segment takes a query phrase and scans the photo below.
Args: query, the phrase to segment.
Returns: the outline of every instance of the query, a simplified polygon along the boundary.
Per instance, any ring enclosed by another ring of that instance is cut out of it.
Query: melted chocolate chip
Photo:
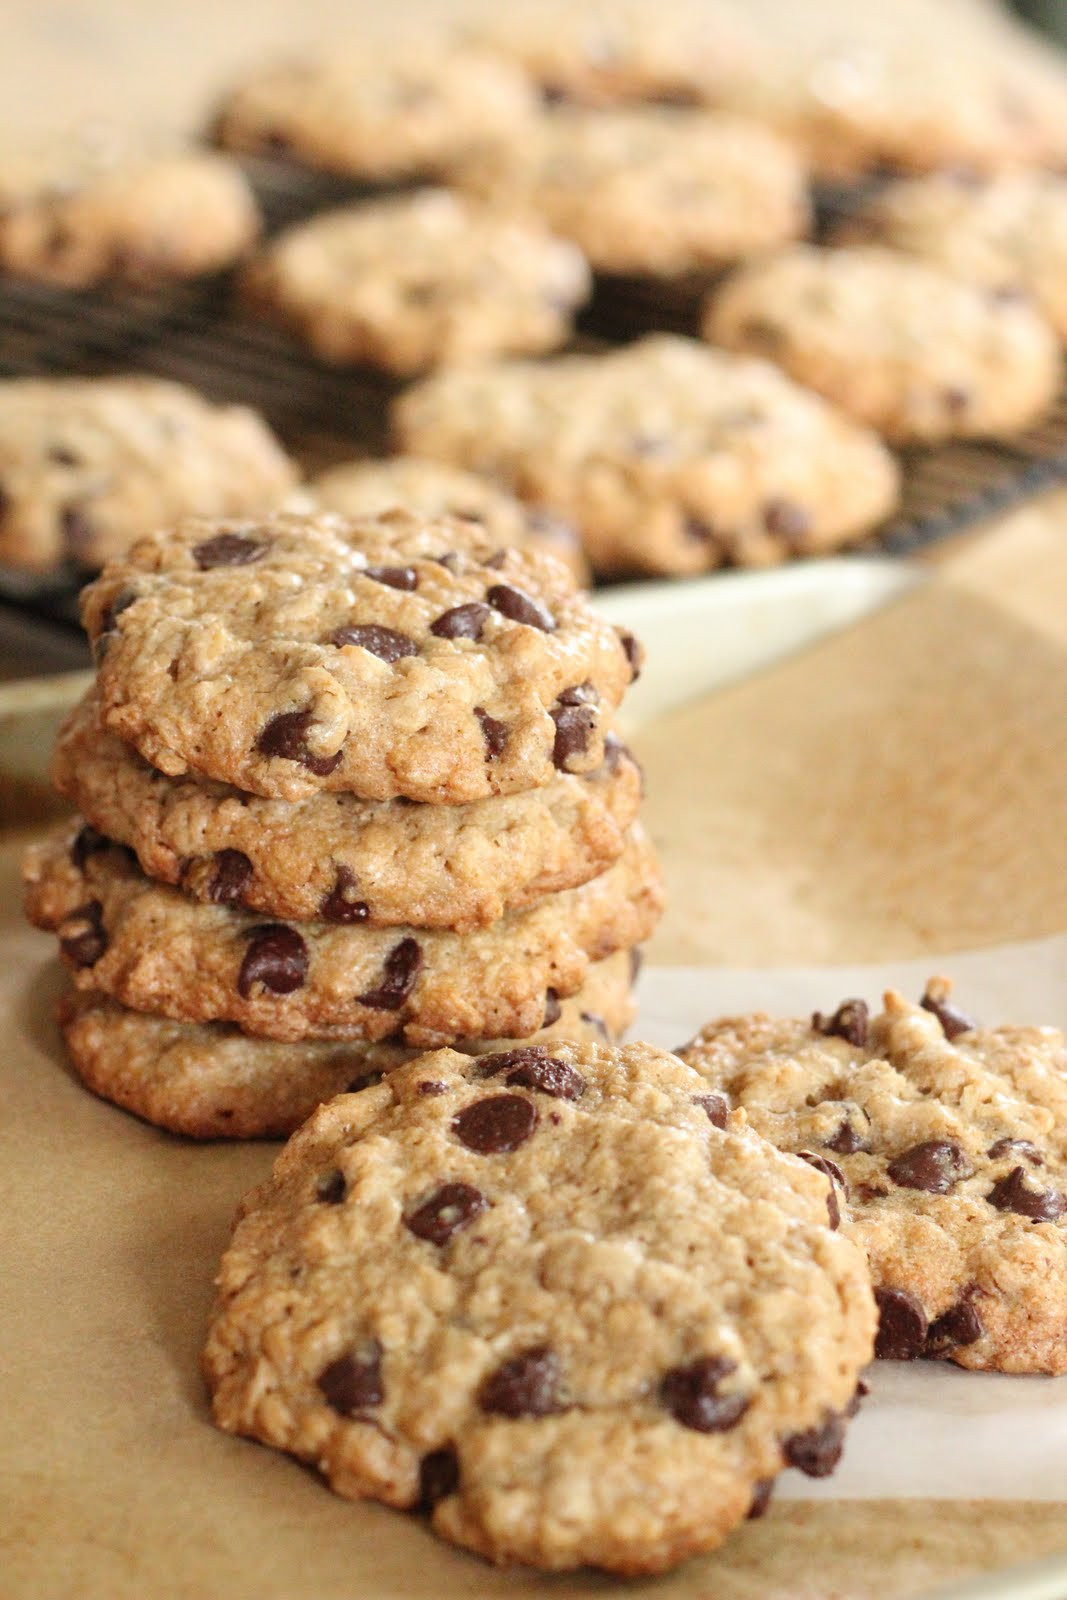
[[[407,1227],[417,1237],[439,1246],[448,1242],[454,1233],[460,1230],[488,1207],[488,1200],[478,1189],[461,1182],[450,1182],[441,1186],[416,1210],[404,1219]]]
[[[72,863],[79,871],[83,871],[90,856],[110,848],[111,840],[87,824],[81,828],[71,844],[70,855]]]
[[[848,1187],[843,1173],[836,1163],[816,1153],[805,1151],[797,1151],[798,1156],[829,1180],[829,1191],[827,1197],[827,1206],[830,1229],[835,1230],[840,1226],[840,1209],[836,1190],[839,1185],[843,1195],[848,1196]]]
[[[407,937],[394,946],[385,959],[382,981],[375,987],[357,996],[358,1003],[375,1009],[386,1010],[399,1010],[411,995],[423,963],[422,949],[414,938]]]
[[[256,749],[261,754],[299,762],[315,775],[322,777],[330,775],[342,761],[343,753],[340,749],[330,756],[316,756],[308,749],[307,734],[315,724],[310,710],[277,714],[269,720],[262,730],[256,742]]]
[[[940,1023],[946,1039],[952,1040],[961,1034],[973,1030],[977,1025],[976,1021],[945,1001],[927,991],[923,996],[920,1002],[921,1007],[935,1015]]]
[[[486,759],[490,761],[497,759],[505,751],[508,742],[509,730],[505,723],[491,716],[481,707],[474,707],[474,714],[480,725],[486,752]]]
[[[460,1475],[458,1459],[454,1447],[447,1446],[426,1454],[421,1460],[419,1478],[419,1496],[416,1509],[423,1514],[429,1514],[439,1502],[455,1492],[459,1485]]]
[[[553,1097],[574,1100],[580,1098],[586,1087],[586,1080],[577,1070],[561,1059],[550,1056],[526,1061],[515,1066],[506,1073],[505,1081],[508,1086],[521,1087]]]
[[[584,754],[588,747],[590,738],[597,726],[597,712],[588,705],[565,703],[560,696],[560,703],[549,712],[556,728],[553,747],[553,763],[558,770],[566,770],[567,763],[575,756]]]
[[[838,1463],[843,1449],[845,1433],[845,1422],[842,1416],[831,1413],[822,1425],[790,1436],[783,1442],[783,1452],[787,1463],[813,1478],[830,1476]]]
[[[223,566],[245,566],[257,561],[266,553],[267,545],[259,541],[228,532],[193,546],[192,555],[201,571]]]
[[[382,1347],[377,1340],[372,1340],[363,1352],[345,1354],[326,1367],[317,1380],[319,1388],[331,1408],[343,1416],[353,1416],[382,1402],[384,1394],[381,1370]]]
[[[108,949],[109,939],[102,922],[103,909],[100,901],[92,900],[73,911],[64,919],[60,939],[60,948],[63,955],[72,966],[80,969],[94,966]]]
[[[474,1152],[487,1155],[511,1152],[524,1143],[532,1134],[538,1120],[538,1113],[533,1103],[520,1095],[501,1094],[475,1101],[467,1106],[453,1118],[452,1129],[459,1141]]]
[[[929,1357],[936,1358],[949,1354],[954,1349],[973,1344],[984,1335],[984,1329],[971,1297],[971,1293],[966,1293],[952,1306],[930,1324],[924,1354]]]
[[[996,1182],[987,1197],[990,1204],[1002,1211],[1010,1211],[1038,1222],[1054,1222],[1067,1210],[1067,1197],[1057,1190],[1033,1187],[1023,1167],[1019,1165],[1014,1167],[1009,1174]]]
[[[339,1170],[335,1169],[320,1180],[316,1192],[316,1197],[319,1202],[332,1205],[340,1204],[345,1198],[347,1191],[347,1184],[343,1173]]]
[[[405,591],[416,591],[418,583],[418,574],[414,568],[408,567],[374,566],[365,569],[362,575],[372,580],[395,589]]]
[[[409,636],[387,627],[375,624],[339,627],[330,635],[330,642],[339,648],[351,646],[361,648],[389,664],[418,654],[418,645]]]
[[[542,1021],[542,1027],[547,1028],[555,1024],[560,1018],[562,1009],[557,991],[550,986],[546,989],[545,1004],[545,1009]]]
[[[987,1151],[987,1156],[991,1159],[996,1160],[1008,1156],[1020,1155],[1034,1164],[1039,1166],[1044,1165],[1044,1157],[1033,1143],[1025,1139],[1005,1137],[996,1141]]]
[[[736,1363],[726,1357],[706,1356],[668,1371],[660,1384],[660,1400],[681,1426],[703,1433],[726,1432],[737,1424],[751,1404],[750,1396],[735,1392],[719,1395],[718,1390],[719,1383],[736,1370]]]
[[[805,508],[796,503],[783,498],[773,498],[765,504],[763,514],[764,525],[768,532],[782,538],[789,544],[801,541],[811,528],[811,515]]]
[[[217,904],[240,904],[253,874],[253,866],[247,855],[237,849],[225,849],[215,853],[214,868],[207,890],[209,902]]]
[[[642,649],[636,637],[628,631],[619,630],[619,638],[630,667],[631,677],[631,682],[636,681],[640,675],[642,656]]]
[[[836,1036],[857,1047],[863,1047],[867,1044],[869,1025],[869,1010],[863,999],[850,999],[843,1002],[830,1018],[817,1011],[812,1018],[812,1029],[826,1036]]]
[[[435,636],[446,639],[467,638],[473,640],[478,640],[490,615],[490,606],[480,602],[472,602],[459,605],[444,612],[430,625],[430,632]]]
[[[746,1514],[746,1520],[757,1520],[763,1517],[767,1510],[770,1502],[775,1484],[775,1478],[768,1478],[755,1483],[749,1508]]]
[[[514,1068],[548,1060],[551,1052],[548,1046],[544,1044],[520,1045],[510,1050],[491,1053],[481,1056],[477,1062],[483,1078],[497,1076]]]
[[[879,1323],[875,1345],[875,1355],[883,1359],[911,1360],[922,1354],[925,1346],[928,1329],[927,1313],[919,1300],[907,1291],[884,1286],[875,1288],[874,1293],[879,1312]]]
[[[887,1165],[887,1176],[899,1186],[943,1195],[950,1191],[956,1183],[972,1175],[973,1169],[963,1149],[953,1141],[930,1139],[904,1151]]]
[[[492,586],[487,593],[487,600],[492,607],[511,621],[536,628],[542,631],[553,632],[556,628],[555,618],[540,602],[513,586],[502,584]]]
[[[478,1405],[486,1412],[510,1417],[550,1415],[562,1409],[559,1394],[562,1373],[559,1358],[548,1346],[532,1347],[508,1360],[484,1379],[477,1392]]]
[[[357,886],[357,877],[346,865],[340,865],[337,869],[333,890],[320,901],[319,916],[328,923],[351,925],[366,922],[370,913],[369,903],[355,897],[353,892]]]
[[[278,922],[256,925],[247,932],[249,943],[238,974],[237,987],[241,997],[249,998],[257,984],[271,994],[288,994],[304,986],[309,966],[309,954],[304,938],[294,929]]]
[[[720,1093],[713,1091],[705,1094],[692,1097],[695,1104],[703,1108],[710,1122],[719,1129],[726,1129],[729,1113],[729,1106],[726,1097]]]

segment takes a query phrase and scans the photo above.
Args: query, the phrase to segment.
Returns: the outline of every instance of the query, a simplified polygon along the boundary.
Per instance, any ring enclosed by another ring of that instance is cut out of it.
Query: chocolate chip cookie
[[[77,1075],[93,1092],[146,1120],[169,1131],[200,1139],[278,1137],[292,1133],[320,1103],[339,1093],[370,1085],[418,1052],[397,1044],[310,1040],[288,1043],[249,1038],[232,1024],[179,1022],[127,1009],[95,990],[74,991],[61,1000],[60,1019],[68,1056]],[[464,1040],[451,1047],[469,1055],[562,1039],[611,1042],[621,1037],[632,1020],[635,1008],[630,992],[637,951],[621,951],[590,967],[585,983],[573,996],[560,999],[550,988],[545,996],[544,1026],[526,1040]]]
[[[288,919],[383,927],[401,923],[466,931],[492,923],[506,912],[588,881],[618,858],[641,801],[641,769],[617,735],[607,734],[603,765],[587,775],[559,774],[540,791],[493,797],[463,807],[410,805],[402,801],[367,802],[348,794],[315,794],[293,803],[250,795],[221,783],[162,774],[98,724],[96,698],[91,694],[71,714],[60,733],[52,765],[53,784],[89,822],[93,830],[133,849],[145,874],[204,904],[224,904]]]
[[[454,519],[428,520],[395,511],[378,518],[282,515],[263,521],[190,521],[138,545],[84,592],[83,619],[97,652],[101,722],[171,777],[191,770],[259,794],[295,801],[321,790],[453,804],[544,785],[563,772],[589,772],[602,764],[608,719],[638,669],[641,655],[633,638],[600,619],[555,559],[498,545],[483,527]]]
[[[954,437],[1010,436],[1037,420],[1052,403],[1061,379],[1061,357],[1053,330],[1030,305],[963,282],[926,263],[875,246],[833,251],[800,246],[738,270],[711,298],[704,321],[704,335],[715,344],[773,360],[790,375],[896,443],[934,443]]]
[[[578,528],[595,569],[604,575],[701,573],[725,565],[761,566],[793,556],[827,552],[857,538],[890,513],[898,496],[898,469],[889,453],[875,436],[786,378],[770,364],[710,350],[697,341],[663,335],[650,337],[608,354],[558,357],[538,364],[513,362],[441,373],[412,388],[394,407],[394,424],[401,447],[491,476],[532,505],[560,514]]]
[[[553,235],[536,219],[494,210],[443,189],[426,190],[321,214],[274,237],[243,273],[243,296],[254,310],[298,336],[320,360],[333,365],[364,364],[403,376],[452,362],[504,353],[538,352],[554,348],[569,338],[573,313],[590,291],[590,270],[577,246]]]
[[[623,1574],[653,1573],[718,1544],[788,1464],[822,1476],[836,1463],[859,1371],[870,1355],[875,1316],[861,1251],[827,1226],[826,1179],[740,1127],[723,1132],[709,1114],[700,1074],[647,1044],[612,1049],[566,1042],[472,1059],[445,1050],[396,1069],[381,1085],[324,1105],[285,1148],[269,1180],[246,1198],[218,1279],[218,1299],[203,1361],[219,1426],[272,1444],[318,1466],[338,1493],[427,1514],[438,1534],[495,1560],[564,1569],[590,1563]]]
[[[384,1040],[427,1048],[459,1038],[525,1037],[543,1025],[547,990],[562,998],[579,990],[592,963],[646,940],[658,921],[664,900],[655,855],[639,824],[634,824],[620,860],[587,883],[507,914],[489,928],[465,933],[397,926],[380,930],[345,921],[274,922],[224,903],[199,904],[176,890],[144,878],[130,852],[77,827],[29,850],[24,867],[27,917],[38,926],[58,934],[61,955],[79,989],[98,989],[134,1009],[190,1022],[233,1021],[251,1034],[287,1041],[314,1038]]]
[[[1048,1027],[982,1027],[953,1005],[947,980],[934,979],[917,1007],[890,991],[882,1014],[870,1016],[863,1000],[852,999],[808,1022],[757,1015],[712,1022],[680,1053],[704,1078],[724,1120],[730,1107],[779,1148],[798,1153],[828,1179],[843,1231],[868,1252],[880,1313],[877,1353],[888,1358],[945,1357],[965,1367],[1013,1372],[1067,1373],[1067,1055],[1061,1033]]]
[[[501,546],[516,545],[544,551],[562,561],[580,585],[587,586],[591,576],[578,536],[568,523],[527,506],[478,475],[428,459],[411,456],[395,456],[382,460],[356,460],[328,469],[313,480],[308,489],[318,507],[352,517],[374,516],[397,507],[426,518],[448,516],[483,524]]]
[[[296,471],[263,421],[244,406],[217,406],[179,384],[144,376],[13,380],[0,383],[0,564],[41,572],[69,562],[91,570],[120,555],[143,533],[194,513],[212,516],[241,515],[270,508],[283,499],[296,481]]]
[[[458,182],[497,206],[524,202],[558,234],[576,243],[599,272],[667,277],[716,268],[792,240],[806,233],[811,219],[805,169],[792,147],[757,123],[732,116],[660,107],[609,112],[563,109],[545,115],[531,134],[513,145],[493,147],[458,170]]]

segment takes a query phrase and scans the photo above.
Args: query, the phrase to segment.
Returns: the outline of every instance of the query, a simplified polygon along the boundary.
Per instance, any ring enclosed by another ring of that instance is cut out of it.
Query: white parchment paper
[[[1017,1377],[970,1373],[949,1364],[878,1362],[867,1373],[872,1390],[850,1430],[844,1458],[832,1478],[819,1482],[786,1472],[776,1491],[791,1498],[851,1499],[901,1497],[928,1499],[992,1498],[1067,1501],[1067,1378]],[[928,977],[939,972],[955,979],[955,998],[964,1010],[990,1024],[1006,1022],[1055,1024],[1067,1030],[1067,936],[983,951],[870,966],[773,969],[651,968],[643,974],[639,988],[640,1012],[632,1035],[675,1048],[713,1016],[756,1009],[803,1016],[814,1009],[831,1010],[845,997],[862,996],[875,1005],[887,986],[918,998]]]

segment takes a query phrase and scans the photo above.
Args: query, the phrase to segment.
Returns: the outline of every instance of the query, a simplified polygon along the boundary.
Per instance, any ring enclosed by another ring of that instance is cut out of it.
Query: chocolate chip
[[[467,1106],[453,1118],[452,1128],[459,1141],[474,1152],[486,1155],[511,1152],[524,1143],[532,1134],[538,1120],[538,1113],[532,1102],[518,1095],[502,1094],[475,1101]]]
[[[363,1352],[345,1354],[326,1367],[317,1380],[318,1386],[331,1408],[343,1416],[353,1416],[366,1409],[380,1404],[384,1398],[381,1365],[382,1348],[378,1340],[372,1340]]]
[[[684,520],[683,529],[685,536],[695,542],[715,547],[721,543],[721,536],[715,526],[706,520],[693,515],[687,515]]]
[[[884,1286],[875,1288],[874,1293],[879,1313],[879,1323],[875,1345],[875,1355],[883,1359],[911,1360],[921,1355],[924,1349],[928,1330],[928,1316],[920,1301],[908,1291]]]
[[[953,1305],[930,1324],[928,1332],[924,1355],[935,1358],[948,1354],[954,1349],[971,1345],[982,1337],[985,1331],[971,1298],[971,1293],[966,1293]]]
[[[355,897],[353,892],[357,886],[357,877],[346,865],[340,865],[337,870],[333,889],[322,900],[319,907],[319,916],[327,922],[350,925],[365,922],[370,914],[369,903]]]
[[[550,986],[546,989],[545,1004],[545,1009],[542,1021],[542,1027],[547,1028],[555,1024],[560,1018],[562,1009],[557,991]]]
[[[853,1120],[854,1115],[864,1116],[869,1128],[869,1120],[858,1106],[847,1113],[837,1130],[824,1143],[824,1148],[830,1149],[837,1153],[848,1155],[866,1148],[866,1139],[856,1127]]]
[[[631,682],[636,681],[640,675],[642,658],[642,649],[636,637],[628,631],[620,630],[619,635],[620,641],[630,667],[631,677]]]
[[[417,1092],[421,1095],[437,1096],[448,1092],[448,1087],[445,1083],[435,1080],[422,1080],[417,1086]]]
[[[587,1085],[584,1077],[564,1060],[550,1056],[546,1058],[529,1059],[508,1071],[504,1080],[508,1086],[521,1087],[556,1098],[575,1100],[581,1097]]]
[[[682,1426],[703,1433],[725,1432],[734,1427],[752,1404],[749,1396],[736,1392],[719,1395],[718,1390],[719,1383],[736,1370],[736,1363],[726,1357],[706,1356],[667,1371],[660,1385],[660,1400]]]
[[[945,387],[942,392],[946,409],[954,416],[962,415],[969,407],[971,402],[971,396],[969,391],[961,386],[950,385]]]
[[[764,525],[768,532],[781,538],[790,544],[798,542],[810,531],[812,522],[810,513],[803,507],[796,503],[783,498],[774,498],[765,503],[763,514]]]
[[[237,982],[238,993],[248,999],[257,983],[271,994],[288,994],[303,986],[308,972],[309,954],[304,938],[294,929],[278,922],[258,925],[248,930],[249,945],[242,962]]]
[[[755,1482],[753,1488],[752,1497],[749,1508],[746,1514],[746,1520],[757,1520],[763,1517],[767,1510],[771,1499],[775,1483],[774,1477]]]
[[[101,615],[97,637],[94,643],[94,657],[99,662],[106,652],[109,642],[109,637],[116,629],[118,617],[134,603],[138,597],[134,591],[127,590],[119,593],[110,603]]]
[[[555,725],[555,735],[553,749],[553,763],[558,770],[565,770],[568,762],[575,756],[584,754],[588,747],[589,740],[597,725],[597,712],[587,704],[568,704],[560,698],[560,703],[551,710],[550,714]]]
[[[84,508],[77,506],[67,506],[60,513],[60,528],[64,544],[67,550],[75,559],[84,554],[94,537],[95,531],[93,525]]]
[[[481,1074],[485,1078],[498,1075],[524,1065],[549,1059],[551,1052],[546,1044],[520,1045],[512,1049],[483,1055],[478,1062]]]
[[[497,759],[505,750],[508,742],[509,730],[505,723],[491,716],[481,707],[474,707],[474,714],[480,724],[486,751],[486,759],[491,761]]]
[[[963,1149],[956,1143],[946,1140],[930,1140],[921,1143],[904,1151],[887,1165],[887,1176],[899,1186],[943,1195],[950,1191],[956,1183],[972,1175],[973,1169]]]
[[[453,1234],[464,1227],[487,1208],[488,1200],[478,1189],[461,1182],[450,1182],[441,1186],[416,1210],[404,1219],[408,1229],[417,1237],[437,1245],[443,1245],[449,1241]]]
[[[836,1163],[816,1153],[798,1150],[797,1155],[829,1180],[829,1191],[827,1197],[827,1205],[830,1229],[835,1230],[840,1226],[840,1208],[835,1188],[840,1187],[843,1195],[848,1196],[848,1187],[843,1173]]]
[[[606,1043],[611,1043],[610,1033],[603,1017],[594,1013],[583,1011],[580,1015],[580,1020],[596,1031]]]
[[[102,922],[103,908],[99,901],[91,900],[70,913],[63,921],[59,947],[67,961],[76,968],[87,968],[95,965],[108,949],[109,939]]]
[[[850,999],[843,1002],[830,1018],[817,1011],[812,1015],[812,1029],[826,1036],[836,1036],[857,1047],[863,1047],[867,1043],[869,1027],[869,1010],[863,999]]]
[[[1013,1212],[1038,1222],[1054,1222],[1067,1210],[1067,1198],[1058,1190],[1051,1188],[1045,1190],[1031,1186],[1024,1169],[1021,1165],[1014,1167],[1008,1175],[996,1182],[987,1196],[988,1202],[999,1210]]]
[[[487,593],[487,600],[492,607],[510,620],[548,632],[553,632],[556,628],[555,618],[540,602],[513,586],[501,584],[492,586]]]
[[[477,1392],[478,1405],[486,1412],[512,1417],[549,1415],[562,1410],[559,1393],[562,1373],[558,1356],[548,1347],[543,1345],[531,1348],[508,1360],[484,1379]]]
[[[927,989],[920,1002],[921,1007],[935,1015],[941,1024],[945,1037],[951,1041],[961,1034],[973,1030],[977,1025],[976,1021]]]
[[[72,863],[79,871],[83,871],[88,860],[91,856],[109,848],[111,843],[109,839],[87,824],[81,828],[71,844],[70,855]]]
[[[418,645],[409,636],[387,627],[375,624],[339,627],[330,635],[330,642],[339,648],[351,646],[362,648],[388,664],[392,664],[403,658],[418,655]]]
[[[853,1395],[844,1411],[845,1418],[853,1418],[859,1411],[862,1401],[870,1392],[869,1386],[864,1380],[859,1379]]]
[[[448,639],[468,638],[474,640],[478,640],[490,615],[490,607],[480,602],[472,602],[459,605],[444,612],[430,625],[430,632],[437,637]]]
[[[320,1180],[316,1192],[316,1197],[319,1202],[332,1205],[340,1204],[345,1198],[347,1191],[346,1179],[340,1170],[335,1169]]]
[[[843,1449],[845,1433],[845,1422],[842,1416],[831,1413],[822,1425],[790,1436],[783,1442],[783,1452],[787,1463],[812,1478],[822,1478],[830,1475],[838,1463]]]
[[[330,775],[342,761],[343,753],[340,749],[330,756],[316,756],[308,748],[306,735],[315,724],[312,713],[308,710],[277,714],[268,721],[257,739],[256,748],[261,754],[299,762],[315,775],[322,777]]]
[[[208,901],[217,904],[240,904],[253,874],[253,866],[247,854],[235,849],[225,849],[215,853],[213,873],[207,888]]]
[[[47,449],[46,458],[51,463],[67,467],[73,467],[81,465],[81,459],[76,452],[62,444],[54,444]]]
[[[460,1475],[458,1459],[454,1447],[447,1446],[426,1454],[421,1460],[419,1478],[419,1496],[416,1509],[423,1514],[429,1514],[439,1502],[455,1492],[459,1485]]]
[[[257,561],[266,553],[267,545],[262,542],[227,532],[193,546],[192,554],[200,570],[207,570],[222,566],[244,566]]]
[[[729,1113],[729,1106],[726,1097],[715,1091],[693,1097],[693,1102],[704,1109],[709,1121],[716,1127],[720,1129],[726,1129]]]
[[[642,950],[635,946],[630,948],[629,957],[630,983],[635,983],[643,967],[644,957]]]
[[[414,938],[407,937],[394,946],[385,959],[382,982],[357,996],[358,1003],[374,1009],[392,1011],[400,1009],[411,994],[423,964],[422,949]]]
[[[1019,1138],[1003,1137],[990,1146],[987,1152],[988,1157],[995,1160],[1010,1155],[1021,1155],[1036,1165],[1044,1165],[1044,1156],[1031,1141]]]
[[[401,591],[416,591],[418,582],[418,575],[415,569],[410,567],[374,566],[366,568],[362,575],[379,583]]]

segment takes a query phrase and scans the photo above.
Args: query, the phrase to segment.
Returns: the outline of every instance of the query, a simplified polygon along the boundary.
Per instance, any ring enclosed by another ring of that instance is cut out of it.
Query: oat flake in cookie
[[[860,1370],[870,1355],[875,1317],[861,1252],[826,1225],[826,1179],[744,1130],[721,1131],[706,1112],[701,1076],[652,1046],[605,1047],[561,1043],[470,1060],[447,1050],[414,1060],[377,1087],[323,1106],[285,1148],[270,1179],[246,1198],[218,1279],[219,1295],[203,1361],[218,1423],[314,1462],[337,1492],[428,1515],[437,1533],[497,1561],[564,1569],[590,1563],[623,1574],[655,1573],[716,1544],[766,1496],[768,1482],[790,1462],[822,1475],[836,1462]]]
[[[1067,1056],[1062,1035],[1052,1028],[980,1025],[953,1005],[947,980],[934,979],[918,1006],[890,991],[881,1014],[871,1016],[863,1000],[852,999],[808,1022],[755,1015],[712,1022],[681,1052],[724,1102],[779,1148],[800,1154],[828,1178],[845,1232],[867,1251],[881,1314],[877,1353],[889,1358],[943,1357],[973,1369],[1067,1374]]]
[[[608,719],[640,665],[633,639],[600,619],[555,559],[498,545],[482,527],[448,518],[422,519],[396,511],[375,519],[285,515],[258,522],[187,522],[138,544],[124,560],[116,560],[83,596],[83,619],[96,649],[102,723],[171,777],[191,770],[256,793],[295,801],[318,790],[456,804],[545,785],[560,772],[589,772],[602,764]]]

